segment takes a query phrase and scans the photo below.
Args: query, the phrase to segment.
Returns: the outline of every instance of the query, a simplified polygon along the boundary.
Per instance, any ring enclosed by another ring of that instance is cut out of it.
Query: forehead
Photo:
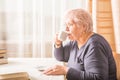
[[[65,24],[73,24],[73,20],[69,18],[65,19]]]

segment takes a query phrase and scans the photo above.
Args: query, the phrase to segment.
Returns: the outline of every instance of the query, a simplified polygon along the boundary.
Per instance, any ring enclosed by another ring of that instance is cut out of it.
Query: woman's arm
[[[66,44],[63,46],[61,43],[61,46],[57,47],[55,45],[54,51],[54,55],[57,60],[67,62],[69,58],[70,52],[70,44],[71,46],[70,42]]]

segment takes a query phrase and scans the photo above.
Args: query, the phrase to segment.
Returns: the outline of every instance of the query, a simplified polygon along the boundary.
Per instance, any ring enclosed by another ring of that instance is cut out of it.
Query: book
[[[30,80],[29,77],[28,73],[26,72],[15,72],[17,73],[12,73],[4,74],[0,74],[0,80]]]
[[[0,49],[0,54],[6,53],[8,51],[5,49]]]
[[[1,59],[0,60],[0,64],[4,64],[8,63],[8,60],[4,58],[3,58]]]
[[[0,49],[0,64],[4,64],[8,63],[7,57],[7,53],[6,49]]]
[[[1,55],[0,53],[0,59],[2,59],[6,57],[6,53],[2,53]]]

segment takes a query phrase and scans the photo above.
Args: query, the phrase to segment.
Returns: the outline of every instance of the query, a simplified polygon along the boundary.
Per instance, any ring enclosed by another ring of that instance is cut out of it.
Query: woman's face
[[[67,21],[66,19],[66,30],[69,34],[68,33],[68,38],[71,40],[78,40],[80,37],[82,31],[82,27],[78,26],[78,24],[68,19]]]

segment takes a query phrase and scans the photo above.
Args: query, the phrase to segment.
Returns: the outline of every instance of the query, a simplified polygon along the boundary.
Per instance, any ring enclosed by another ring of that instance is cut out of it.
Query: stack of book
[[[0,74],[0,80],[30,80],[29,76],[27,72],[15,72],[17,73],[12,73],[4,74]]]
[[[8,63],[7,57],[7,53],[6,49],[0,49],[0,64],[4,64]]]

